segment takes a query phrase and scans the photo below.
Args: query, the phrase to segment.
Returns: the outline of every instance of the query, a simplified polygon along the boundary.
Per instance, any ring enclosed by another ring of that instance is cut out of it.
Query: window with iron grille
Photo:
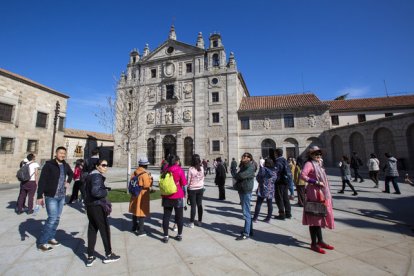
[[[217,112],[218,113],[214,112],[216,113],[212,113],[212,122],[215,123],[219,123],[220,121],[220,114]]]
[[[173,99],[174,97],[174,85],[166,85],[166,99]]]
[[[0,121],[10,122],[12,121],[12,117],[13,105],[6,104],[4,103],[0,103]]]
[[[212,92],[212,102],[219,102],[219,92]]]
[[[36,127],[46,128],[47,126],[47,120],[48,114],[46,113],[38,112],[37,114]]]
[[[366,121],[366,115],[364,114],[358,114],[358,122],[361,123]]]
[[[191,63],[187,63],[186,66],[186,71],[187,73],[191,73],[192,71],[192,64]]]
[[[151,69],[151,78],[156,78],[156,69]]]
[[[25,151],[32,153],[37,153],[38,147],[38,141],[36,140],[28,140],[27,146],[27,150]]]
[[[65,117],[59,117],[58,130],[60,131],[64,131],[64,125]]]
[[[12,138],[5,137],[1,137],[0,146],[0,152],[5,153],[13,153],[14,139]]]
[[[284,117],[284,127],[287,128],[294,128],[294,118],[293,114],[285,114]]]
[[[332,125],[339,125],[339,116],[337,115],[332,115],[331,117],[331,121]]]
[[[220,141],[218,140],[213,140],[212,143],[212,151],[215,152],[219,152],[220,150]]]
[[[242,117],[240,118],[241,124],[241,128],[242,130],[246,130],[250,129],[249,118],[250,117]]]
[[[220,66],[220,62],[219,55],[217,54],[213,54],[212,59],[212,63],[213,67],[218,67]]]

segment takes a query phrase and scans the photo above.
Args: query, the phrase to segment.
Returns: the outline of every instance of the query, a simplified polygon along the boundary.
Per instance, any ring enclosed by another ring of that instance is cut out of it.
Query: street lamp
[[[55,142],[56,128],[59,112],[60,114],[60,104],[58,100],[56,103],[56,107],[54,111],[55,113],[54,120],[53,124],[54,124],[53,132],[52,143],[51,155],[51,159],[53,159],[53,157]]]

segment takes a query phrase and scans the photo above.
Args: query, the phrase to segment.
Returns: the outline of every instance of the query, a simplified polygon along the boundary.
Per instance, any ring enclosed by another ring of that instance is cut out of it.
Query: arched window
[[[331,141],[331,145],[332,159],[333,165],[337,164],[341,159],[343,155],[343,143],[341,137],[337,135],[336,135],[332,137]]]
[[[276,143],[271,139],[266,139],[262,141],[261,145],[261,149],[262,157],[265,158],[273,156],[274,152],[274,150],[276,147]]]
[[[147,141],[147,152],[148,160],[153,166],[155,163],[155,157],[156,147],[155,140],[153,138],[149,138]]]
[[[193,139],[190,137],[186,137],[184,140],[184,165],[188,166],[191,165],[191,161],[193,153]]]
[[[219,67],[220,63],[219,55],[217,54],[213,54],[212,59],[212,63],[213,67]]]

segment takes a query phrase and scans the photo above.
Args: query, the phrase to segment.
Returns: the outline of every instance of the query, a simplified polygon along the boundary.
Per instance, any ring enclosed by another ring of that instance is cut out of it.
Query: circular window
[[[171,46],[167,48],[167,52],[168,54],[172,54],[174,51],[174,47]]]
[[[212,84],[216,85],[218,83],[218,79],[217,78],[213,78],[212,80]]]

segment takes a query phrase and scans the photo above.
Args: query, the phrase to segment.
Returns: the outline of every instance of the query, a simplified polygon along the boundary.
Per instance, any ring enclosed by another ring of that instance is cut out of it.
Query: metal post
[[[58,100],[56,103],[56,104],[54,120],[53,125],[54,123],[53,133],[52,142],[51,155],[51,159],[53,159],[54,151],[55,142],[56,128],[58,117],[58,116],[60,112],[60,104]]]

